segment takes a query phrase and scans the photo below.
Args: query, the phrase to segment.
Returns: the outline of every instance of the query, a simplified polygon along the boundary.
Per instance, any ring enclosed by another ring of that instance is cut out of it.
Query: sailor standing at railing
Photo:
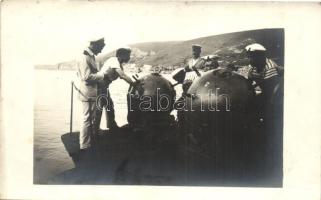
[[[80,61],[77,66],[77,75],[79,80],[78,91],[78,96],[82,104],[82,111],[81,126],[79,138],[80,146],[80,152],[84,152],[87,150],[89,150],[92,144],[92,136],[94,133],[94,127],[97,127],[97,120],[95,119],[96,105],[96,99],[98,95],[97,89],[99,83],[104,83],[104,74],[99,72],[96,63],[95,56],[101,52],[105,45],[104,38],[101,39],[90,41],[89,47],[84,50],[82,57]]]

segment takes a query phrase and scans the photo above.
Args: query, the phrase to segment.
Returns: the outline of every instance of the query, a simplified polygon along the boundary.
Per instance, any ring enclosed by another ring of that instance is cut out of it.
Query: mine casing
[[[173,105],[175,101],[176,95],[174,88],[171,83],[171,82],[158,73],[152,73],[142,77],[138,79],[138,83],[133,87],[130,88],[127,96],[128,108],[128,117],[127,117],[129,124],[134,126],[138,126],[143,128],[148,127],[160,128],[164,127],[169,126],[172,121],[170,114],[173,109]]]
[[[256,136],[248,130],[253,120],[254,112],[251,106],[255,93],[248,80],[236,73],[226,69],[216,69],[207,72],[198,79],[194,81],[186,93],[185,97],[181,98],[179,103],[180,107],[176,108],[180,114],[179,122],[181,131],[181,140],[185,149],[193,149],[189,152],[184,150],[185,157],[186,155],[189,161],[195,159],[194,163],[205,159],[212,168],[217,168],[216,173],[224,174],[221,170],[235,169],[242,170],[242,165],[246,165],[246,162],[251,162],[248,157],[251,150],[250,145],[255,144]]]

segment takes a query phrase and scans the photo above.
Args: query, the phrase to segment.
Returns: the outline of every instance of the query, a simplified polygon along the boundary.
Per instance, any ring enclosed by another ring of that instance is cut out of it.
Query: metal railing
[[[72,133],[73,125],[73,103],[74,89],[83,97],[87,100],[89,100],[89,98],[80,91],[80,89],[75,86],[74,81],[71,81],[71,102],[70,117],[70,133]]]

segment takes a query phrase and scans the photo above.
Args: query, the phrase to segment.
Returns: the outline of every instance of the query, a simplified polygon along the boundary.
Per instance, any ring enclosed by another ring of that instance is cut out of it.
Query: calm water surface
[[[74,168],[74,165],[61,141],[61,135],[69,132],[70,124],[70,108],[71,86],[71,81],[75,79],[75,72],[69,71],[35,70],[35,86],[34,109],[34,183],[44,183],[44,184],[54,176],[66,170]],[[111,83],[110,90],[115,106],[117,123],[121,126],[127,123],[127,108],[126,95],[128,88],[128,84],[124,81],[119,79]],[[74,100],[73,127],[73,131],[79,131],[80,124],[81,104],[77,97],[76,91],[74,91]],[[106,130],[106,125],[102,119],[101,128]],[[181,87],[177,85],[176,89],[178,89],[177,94],[181,93]],[[170,76],[166,75],[167,79]]]

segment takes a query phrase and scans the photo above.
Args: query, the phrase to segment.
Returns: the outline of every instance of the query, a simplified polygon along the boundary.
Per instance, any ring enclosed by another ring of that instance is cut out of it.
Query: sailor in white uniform
[[[182,85],[183,89],[183,93],[186,92],[194,80],[198,78],[201,74],[197,71],[200,69],[203,69],[205,66],[205,61],[202,57],[201,59],[201,51],[202,47],[201,46],[197,44],[193,44],[192,47],[192,58],[189,60],[188,65],[186,65],[184,69],[185,69],[186,74],[185,79]]]

